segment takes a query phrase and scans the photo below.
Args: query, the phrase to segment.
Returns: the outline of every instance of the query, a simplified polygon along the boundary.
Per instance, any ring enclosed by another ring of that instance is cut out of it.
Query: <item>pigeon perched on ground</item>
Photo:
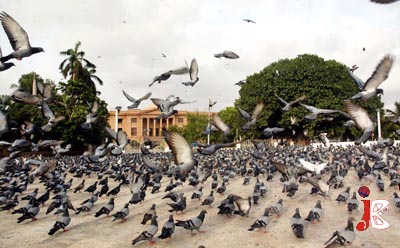
[[[73,192],[75,193],[79,192],[84,188],[85,180],[81,180],[83,181],[76,187],[75,187]]]
[[[366,81],[361,92],[353,96],[352,99],[356,99],[360,98],[363,100],[367,100],[373,97],[377,94],[383,94],[383,90],[381,89],[377,89],[381,83],[387,79],[392,66],[394,62],[394,57],[390,55],[386,55],[381,61],[376,68],[374,72],[370,78]]]
[[[336,201],[340,202],[338,203],[342,202],[346,203],[349,197],[350,189],[350,187],[347,187],[345,191],[342,192],[337,196]]]
[[[203,194],[202,189],[203,191],[203,187],[201,185],[199,189],[198,189],[192,194],[191,199],[196,199],[200,200]]]
[[[34,198],[33,197],[32,205],[23,215],[18,218],[18,222],[16,223],[21,223],[23,221],[28,219],[32,219],[32,221],[36,221],[37,220],[36,217],[40,210],[40,208],[36,199]]]
[[[266,232],[266,228],[270,221],[269,216],[269,210],[267,207],[264,211],[264,214],[260,217],[252,224],[248,230],[248,231],[252,231],[256,229],[264,229],[264,233]]]
[[[177,220],[176,224],[175,225],[186,229],[191,231],[191,235],[193,236],[196,234],[192,232],[195,230],[196,230],[199,232],[203,232],[205,231],[200,231],[200,227],[203,225],[205,217],[205,215],[207,212],[206,210],[202,210],[198,216],[185,221]]]
[[[85,203],[80,207],[76,209],[78,210],[74,213],[78,215],[81,212],[90,212],[92,209],[94,205],[94,202],[90,200],[89,201]]]
[[[214,191],[212,189],[210,195],[206,197],[203,201],[201,205],[207,205],[211,207],[211,205],[214,201],[215,199],[213,193],[214,195]]]
[[[154,217],[157,217],[156,212],[156,204],[152,204],[151,208],[145,213],[142,221],[141,224],[144,225],[150,220]]]
[[[252,115],[242,109],[238,106],[237,107],[237,108],[239,112],[247,121],[247,123],[241,128],[244,130],[248,130],[256,124],[258,117],[262,111],[265,105],[263,102],[259,102],[261,103],[258,103],[253,111]]]
[[[137,109],[142,101],[146,100],[150,97],[152,93],[150,92],[148,93],[144,96],[138,99],[134,98],[127,93],[123,90],[122,91],[124,95],[132,104],[127,107],[129,109]]]
[[[377,186],[381,192],[384,192],[384,181],[382,179],[380,174],[378,174],[378,177],[376,181]]]
[[[169,205],[172,209],[169,210],[169,212],[175,212],[173,211],[177,212],[181,211],[183,214],[183,212],[186,208],[187,204],[186,203],[186,198],[185,196],[181,198],[180,201],[179,201],[175,203],[167,203],[167,205]]]
[[[299,208],[296,208],[295,213],[292,217],[291,220],[291,228],[294,234],[297,238],[304,238],[305,225],[305,221],[301,218],[301,216],[299,212]]]
[[[25,57],[28,57],[32,55],[40,52],[44,52],[43,48],[39,47],[31,47],[28,36],[25,30],[9,15],[5,12],[0,13],[0,20],[5,32],[6,32],[7,36],[14,51],[10,54],[4,57],[1,57],[0,60],[3,63],[13,58],[20,60]]]
[[[363,131],[363,135],[356,141],[355,142],[356,145],[360,145],[361,143],[365,143],[371,136],[375,129],[375,125],[372,121],[368,115],[367,111],[362,108],[359,106],[353,103],[349,100],[345,100],[344,102],[346,111],[352,118],[358,127]]]
[[[326,242],[325,241],[324,247],[330,247],[335,243],[337,243],[343,246],[347,244],[351,244],[355,239],[354,225],[353,223],[354,219],[353,217],[349,217],[347,222],[347,226],[343,229],[338,231],[335,231],[330,239]]]
[[[162,234],[158,236],[158,238],[163,239],[171,239],[172,235],[174,232],[175,228],[175,224],[174,220],[173,215],[169,215],[169,219],[167,220],[163,226],[161,233]]]
[[[129,203],[126,203],[122,209],[113,215],[113,217],[114,217],[112,221],[118,220],[122,220],[120,221],[122,222],[126,221],[126,218],[129,214]]]
[[[312,221],[317,220],[319,222],[322,215],[322,209],[321,202],[319,199],[316,204],[310,211],[307,218],[305,220],[309,221],[310,222],[314,222]]]
[[[347,207],[349,212],[353,212],[351,211],[358,209],[359,203],[357,199],[357,194],[358,193],[354,192],[352,198],[348,200],[348,202]]]
[[[136,238],[132,241],[132,245],[134,245],[139,242],[141,241],[148,240],[150,241],[150,244],[154,244],[153,238],[158,231],[158,229],[157,216],[152,216],[151,219],[151,223],[146,231],[144,231]]]
[[[104,214],[106,214],[108,217],[110,213],[114,208],[114,198],[110,198],[109,202],[105,205],[97,212],[95,213],[95,217],[97,218]]]
[[[59,230],[62,229],[65,231],[67,231],[66,227],[70,224],[71,220],[71,218],[68,211],[68,203],[63,205],[63,212],[62,216],[59,217],[53,227],[49,232],[49,233],[47,234],[52,235]]]
[[[393,194],[395,209],[398,211],[400,211],[400,198],[397,192],[394,192]]]

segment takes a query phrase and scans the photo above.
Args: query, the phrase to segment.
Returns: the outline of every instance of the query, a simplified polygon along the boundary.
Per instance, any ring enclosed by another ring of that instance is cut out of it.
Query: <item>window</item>
[[[118,128],[118,131],[122,131],[122,128]]]
[[[118,120],[118,124],[122,124],[122,122],[123,120],[119,118]]]
[[[184,118],[180,117],[178,119],[178,123],[180,124],[184,122]]]
[[[135,127],[131,128],[131,136],[137,136],[137,129],[138,128]]]
[[[136,124],[137,122],[137,118],[131,118],[131,124]]]

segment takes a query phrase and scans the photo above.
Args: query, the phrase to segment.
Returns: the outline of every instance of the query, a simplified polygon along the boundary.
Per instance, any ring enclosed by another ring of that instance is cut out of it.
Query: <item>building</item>
[[[153,105],[145,109],[131,109],[120,111],[118,113],[118,124],[116,124],[116,114],[117,110],[109,110],[109,117],[108,122],[110,126],[113,130],[116,130],[116,125],[118,125],[118,130],[122,130],[126,132],[130,140],[134,140],[138,142],[144,142],[144,136],[147,135],[150,139],[154,141],[158,141],[162,139],[161,132],[163,127],[168,128],[175,125],[178,127],[182,127],[187,125],[187,115],[190,113],[196,114],[196,113],[207,116],[209,112],[198,112],[180,111],[175,115],[165,119],[159,120],[155,119],[161,112]]]

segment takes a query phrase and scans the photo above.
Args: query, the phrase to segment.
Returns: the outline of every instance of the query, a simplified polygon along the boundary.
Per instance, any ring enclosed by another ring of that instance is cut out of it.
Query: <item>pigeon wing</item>
[[[353,103],[349,100],[345,100],[345,107],[346,111],[352,118],[357,125],[363,130],[368,130],[373,129],[374,125],[368,114],[364,109],[357,105]]]
[[[175,164],[179,166],[181,164],[185,164],[189,163],[193,161],[193,157],[192,150],[189,144],[184,137],[179,134],[175,132],[170,132],[165,129],[162,130],[162,135],[163,135],[170,149],[171,149],[174,156]]]
[[[14,51],[22,49],[29,49],[30,47],[29,39],[27,34],[25,30],[9,15],[5,12],[0,13],[0,20],[9,40]]]
[[[123,93],[126,98],[131,102],[136,102],[136,99],[131,96],[123,90],[122,91]]]
[[[151,92],[147,93],[146,95],[139,99],[137,100],[142,101],[146,100],[153,94]]]
[[[251,118],[250,114],[242,109],[238,106],[237,107],[237,108],[239,112],[245,119],[249,121]]]
[[[251,119],[253,120],[257,119],[259,115],[263,109],[265,105],[263,102],[261,102],[257,104],[252,114]]]
[[[195,81],[198,77],[199,67],[198,69],[198,64],[196,59],[193,59],[191,62],[191,64],[189,72],[190,77],[191,81]]]
[[[390,55],[386,55],[381,61],[376,68],[374,72],[371,77],[367,80],[364,86],[364,90],[367,90],[365,91],[376,89],[383,81],[387,79],[392,66],[394,61],[394,57]]]

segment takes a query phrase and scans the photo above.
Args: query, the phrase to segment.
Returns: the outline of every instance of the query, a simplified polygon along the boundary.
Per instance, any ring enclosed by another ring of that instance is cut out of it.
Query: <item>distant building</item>
[[[126,132],[130,140],[134,140],[138,142],[144,142],[144,135],[148,135],[150,139],[154,141],[158,141],[162,139],[161,132],[163,127],[168,128],[175,125],[178,127],[182,127],[187,125],[187,114],[199,114],[207,116],[209,112],[200,112],[180,111],[175,115],[165,119],[159,120],[155,119],[161,112],[153,105],[145,109],[131,109],[119,111],[118,116],[118,130],[122,130]],[[116,123],[115,121],[116,117],[116,110],[109,110],[109,117],[108,122],[111,128],[115,131]],[[211,116],[214,113],[210,113]]]

